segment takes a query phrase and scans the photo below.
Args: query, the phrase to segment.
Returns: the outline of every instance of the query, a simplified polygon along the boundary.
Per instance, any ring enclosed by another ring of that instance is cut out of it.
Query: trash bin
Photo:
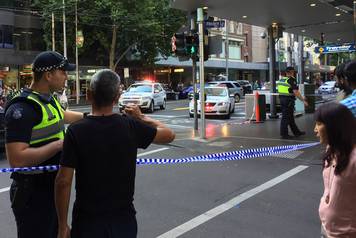
[[[256,120],[256,113],[254,113],[255,101],[255,95],[253,94],[246,94],[245,97],[245,116],[246,120]],[[260,94],[258,99],[259,105],[260,115],[260,119],[261,121],[265,121],[266,119],[266,95]]]

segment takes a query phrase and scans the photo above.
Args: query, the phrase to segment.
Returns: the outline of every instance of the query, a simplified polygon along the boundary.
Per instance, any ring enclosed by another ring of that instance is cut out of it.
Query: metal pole
[[[353,3],[353,16],[354,30],[354,43],[356,43],[356,1],[354,0]]]
[[[75,32],[76,36],[75,41],[75,45],[76,63],[76,103],[79,104],[80,96],[80,92],[79,75],[79,68],[78,51],[78,47],[77,40],[78,34],[77,36],[78,30],[78,24],[77,7],[77,0],[76,0],[75,5]]]
[[[65,0],[63,0],[63,46],[64,48],[63,53],[64,57],[67,57],[67,49],[66,34],[66,24],[65,9]]]
[[[197,59],[196,59],[195,55],[193,55],[192,60],[192,74],[193,92],[193,99],[194,117],[194,130],[197,131],[198,129],[198,121],[197,104],[197,100],[195,96],[197,92],[196,77],[196,63]],[[190,21],[191,27],[191,33],[194,34],[196,30],[195,27],[195,21],[194,17],[191,17],[191,23]]]
[[[304,82],[304,56],[303,58],[304,50],[304,44],[303,37],[304,36],[300,35],[298,37],[298,47],[299,54],[298,52],[299,57],[298,74],[298,83],[303,84]]]
[[[268,29],[269,41],[269,77],[271,85],[270,93],[276,93],[276,79],[275,68],[276,70],[275,59],[276,54],[275,47],[275,39],[273,35],[273,29],[271,25]],[[278,118],[278,116],[276,113],[276,96],[271,94],[270,99],[270,118]]]
[[[228,80],[229,76],[229,69],[228,65],[229,53],[229,47],[228,30],[228,20],[225,20],[225,57],[226,63],[225,61],[226,67],[226,80]]]
[[[55,47],[56,49],[55,44],[55,19],[53,11],[51,15],[52,15],[52,51],[55,51]]]
[[[204,84],[205,86],[204,77],[204,32],[203,25],[204,19],[203,15],[203,11],[202,7],[197,9],[197,14],[199,29],[199,55],[200,67],[199,65],[200,73],[199,77],[200,79],[200,105],[201,125],[201,132],[200,136],[202,140],[206,138],[206,133],[205,128],[206,130],[205,113],[205,91]]]

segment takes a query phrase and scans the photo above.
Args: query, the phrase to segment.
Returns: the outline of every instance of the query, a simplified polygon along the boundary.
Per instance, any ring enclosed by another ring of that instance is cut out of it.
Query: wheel
[[[151,113],[155,112],[154,111],[154,101],[152,100],[150,104],[149,111]]]
[[[235,111],[235,104],[234,106],[233,104],[231,113],[234,113]]]
[[[163,103],[160,107],[161,111],[162,110],[166,109],[166,100],[164,99]]]
[[[235,94],[234,99],[235,97],[235,101],[237,104],[240,100],[240,96],[237,94]]]

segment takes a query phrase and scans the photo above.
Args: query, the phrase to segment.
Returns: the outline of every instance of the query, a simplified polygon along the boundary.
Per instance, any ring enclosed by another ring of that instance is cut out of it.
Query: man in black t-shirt
[[[174,139],[175,135],[172,130],[157,121],[143,115],[137,106],[130,105],[125,108],[125,115],[113,114],[113,106],[118,102],[120,87],[120,77],[111,70],[101,70],[95,74],[91,80],[88,95],[92,105],[92,114],[68,127],[63,146],[63,152],[60,169],[57,176],[55,189],[56,205],[59,223],[59,238],[68,238],[70,232],[72,238],[81,237],[85,238],[98,237],[112,237],[129,238],[137,236],[137,226],[133,201],[137,152],[138,148],[147,148],[152,142],[159,143],[169,143]],[[76,198],[73,210],[72,228],[71,233],[67,221],[67,217],[71,187],[74,170],[76,178]]]

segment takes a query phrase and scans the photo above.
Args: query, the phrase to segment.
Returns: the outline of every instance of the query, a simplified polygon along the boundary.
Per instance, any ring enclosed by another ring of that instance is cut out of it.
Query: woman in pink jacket
[[[341,104],[333,103],[322,105],[316,112],[316,123],[314,131],[319,138],[321,143],[326,146],[326,151],[323,157],[323,170],[324,192],[319,205],[319,215],[321,220],[323,237],[332,238],[356,238],[356,119],[348,108]]]

